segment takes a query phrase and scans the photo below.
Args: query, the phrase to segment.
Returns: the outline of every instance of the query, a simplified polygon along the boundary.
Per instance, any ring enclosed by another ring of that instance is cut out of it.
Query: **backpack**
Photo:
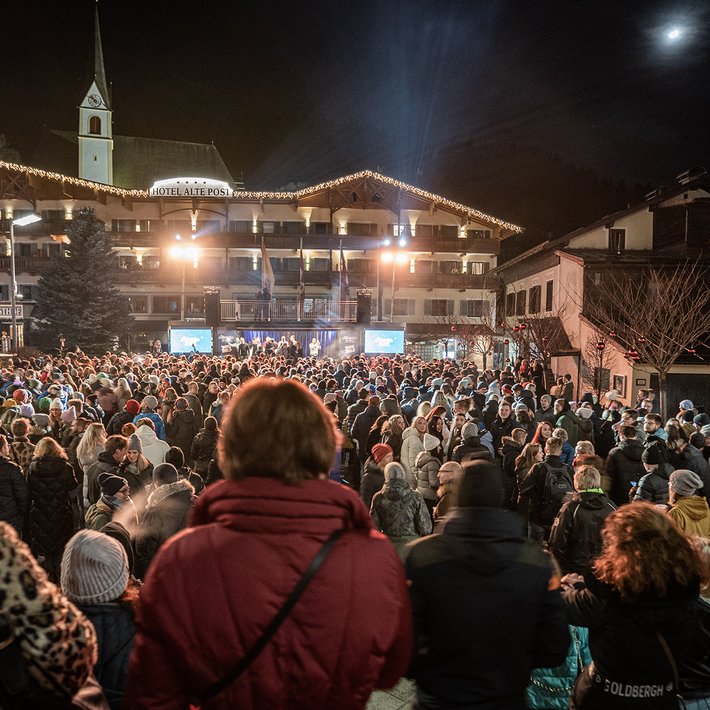
[[[575,492],[572,479],[570,475],[568,467],[554,468],[547,463],[549,462],[542,462],[546,470],[546,475],[543,489],[542,506],[542,510],[543,516],[546,520],[553,521],[560,509],[567,495]]]

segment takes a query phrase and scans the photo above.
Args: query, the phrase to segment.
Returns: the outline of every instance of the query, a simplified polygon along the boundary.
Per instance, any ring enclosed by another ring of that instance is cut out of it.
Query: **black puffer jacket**
[[[468,461],[479,460],[483,460],[490,461],[492,458],[489,450],[483,445],[482,445],[478,436],[474,437],[469,437],[463,440],[461,444],[454,448],[452,456],[452,460],[460,464]]]
[[[186,462],[191,461],[191,448],[193,440],[199,429],[199,424],[193,411],[189,408],[185,410],[174,410],[170,422],[166,424],[166,436],[168,444],[175,446],[181,449],[185,457]]]
[[[194,498],[194,487],[186,480],[181,479],[176,482],[163,485],[154,490],[148,498],[147,504],[135,538],[135,574],[137,578],[143,579],[153,558],[162,544],[170,537],[186,527]]]
[[[208,470],[210,460],[213,458],[218,440],[218,431],[209,429],[203,427],[195,436],[191,445],[191,457],[194,462],[195,471],[203,476]]]
[[[633,500],[644,500],[657,505],[667,504],[669,499],[669,478],[674,469],[668,463],[661,463],[653,470],[641,478],[635,495]]]
[[[106,428],[108,435],[120,434],[123,426],[127,423],[132,422],[135,415],[124,409],[111,417]]]
[[[637,483],[647,474],[641,459],[644,448],[638,440],[632,439],[623,441],[609,452],[606,463],[606,474],[611,480],[610,491],[609,495],[613,502],[618,506],[629,502],[629,493],[633,480]]]
[[[599,555],[601,548],[601,536],[600,531],[607,516],[617,508],[607,496],[601,493],[584,491],[575,493],[571,501],[564,503],[553,524],[549,540],[549,549],[558,561],[564,573],[584,574],[593,558]]]
[[[382,470],[378,468],[374,460],[370,456],[365,465],[365,472],[361,480],[359,495],[369,510],[372,502],[373,496],[381,489],[384,484],[384,474]]]
[[[30,495],[30,527],[29,532],[31,549],[36,556],[55,552],[62,549],[74,532],[70,499],[68,493],[76,488],[78,483],[71,466],[65,458],[47,456],[33,459],[30,465],[28,480]]]
[[[128,604],[121,602],[115,602],[78,607],[92,623],[96,631],[99,655],[98,661],[94,668],[95,677],[101,686],[112,710],[119,710],[123,705],[123,699],[129,660],[133,646],[135,633],[133,611]]]
[[[12,525],[21,536],[23,530],[25,517],[28,505],[28,485],[19,467],[5,457],[0,457],[0,519]]]

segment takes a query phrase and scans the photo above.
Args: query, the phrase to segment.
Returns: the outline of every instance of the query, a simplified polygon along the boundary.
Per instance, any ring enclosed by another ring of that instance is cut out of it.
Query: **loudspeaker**
[[[206,325],[210,327],[216,327],[220,325],[221,318],[220,307],[220,294],[218,293],[206,293],[204,297],[205,303],[205,315]]]
[[[356,324],[369,325],[371,322],[371,295],[362,294],[358,294],[357,297]]]

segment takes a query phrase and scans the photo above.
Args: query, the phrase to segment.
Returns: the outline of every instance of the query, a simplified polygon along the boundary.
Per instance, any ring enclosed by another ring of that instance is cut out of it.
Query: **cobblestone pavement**
[[[414,684],[412,681],[402,678],[396,687],[385,691],[376,691],[372,693],[367,706],[367,710],[409,710],[412,706],[414,698]]]

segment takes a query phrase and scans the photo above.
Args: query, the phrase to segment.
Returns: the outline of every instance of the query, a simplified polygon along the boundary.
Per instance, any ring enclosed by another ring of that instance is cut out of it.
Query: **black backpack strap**
[[[324,562],[334,545],[343,533],[343,528],[333,532],[321,548],[279,611],[272,619],[260,638],[256,641],[243,657],[229,672],[198,696],[190,700],[192,704],[199,706],[224,690],[246,671],[268,644],[270,640],[283,622],[288,616],[306,588]]]

